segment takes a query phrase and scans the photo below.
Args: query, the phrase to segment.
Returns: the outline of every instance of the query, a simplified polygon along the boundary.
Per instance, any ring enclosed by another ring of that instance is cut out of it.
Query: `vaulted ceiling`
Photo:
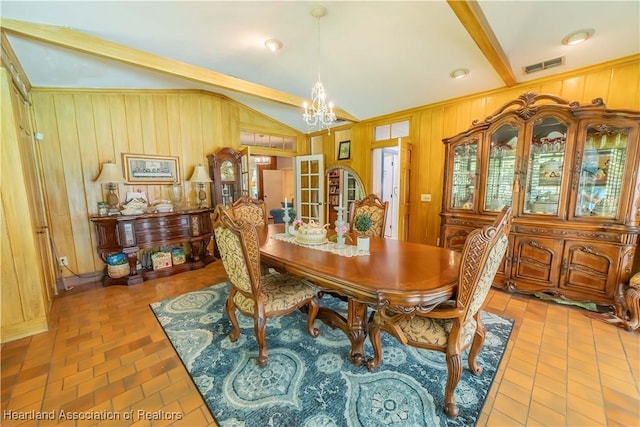
[[[495,89],[640,53],[640,1],[330,1],[318,2],[296,1],[84,1],[1,1],[2,28],[33,86],[75,88],[196,88],[221,93],[303,132],[311,131],[301,119],[302,103],[309,98],[320,69],[321,78],[341,120],[356,121],[488,90]],[[576,46],[563,45],[560,41],[575,30],[593,30],[592,38]],[[523,67],[562,56],[562,65],[526,75]],[[279,39],[284,47],[274,53],[264,47],[267,39]],[[320,4],[328,11],[318,22],[309,11]],[[470,70],[466,78],[453,80],[449,73],[461,68]]]

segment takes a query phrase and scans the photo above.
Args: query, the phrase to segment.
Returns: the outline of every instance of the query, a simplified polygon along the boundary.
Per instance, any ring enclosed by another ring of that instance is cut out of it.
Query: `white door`
[[[279,170],[263,170],[262,174],[263,184],[263,195],[266,206],[267,214],[269,214],[272,209],[281,209],[282,207],[281,202],[284,202],[283,185],[283,173]]]
[[[297,214],[297,218],[307,223],[312,219],[317,223],[324,224],[325,219],[324,201],[325,197],[324,188],[324,166],[323,155],[320,154],[316,155],[296,156],[296,165],[295,169],[296,183],[295,209]]]

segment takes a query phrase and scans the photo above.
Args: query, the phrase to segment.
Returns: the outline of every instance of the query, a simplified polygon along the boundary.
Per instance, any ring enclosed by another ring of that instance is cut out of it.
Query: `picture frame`
[[[122,153],[122,159],[124,175],[127,184],[142,184],[155,185],[180,183],[180,164],[179,157],[174,156],[151,155],[127,153]]]
[[[345,160],[350,159],[350,140],[346,140],[348,141],[341,141],[339,144],[338,156],[338,160]]]

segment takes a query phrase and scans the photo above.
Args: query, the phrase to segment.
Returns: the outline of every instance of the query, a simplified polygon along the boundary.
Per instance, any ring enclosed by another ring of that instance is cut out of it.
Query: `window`
[[[378,126],[375,127],[375,141],[380,141],[409,136],[409,120],[404,120],[406,121],[392,123],[390,124]]]
[[[262,133],[257,133],[245,131],[240,131],[240,143],[245,146],[260,147],[288,150],[296,150],[296,138],[292,137],[273,135]]]

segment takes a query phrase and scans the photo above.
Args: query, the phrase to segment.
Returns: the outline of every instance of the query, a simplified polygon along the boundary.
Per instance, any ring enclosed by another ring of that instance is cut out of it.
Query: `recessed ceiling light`
[[[469,71],[470,70],[461,68],[455,70],[450,73],[450,77],[453,79],[459,79],[467,77],[469,73]]]
[[[276,39],[270,39],[266,41],[265,42],[265,46],[269,49],[274,52],[282,48],[283,45],[282,42]]]
[[[562,44],[571,46],[579,44],[587,40],[596,32],[592,29],[584,29],[577,31],[571,33],[562,39]]]

